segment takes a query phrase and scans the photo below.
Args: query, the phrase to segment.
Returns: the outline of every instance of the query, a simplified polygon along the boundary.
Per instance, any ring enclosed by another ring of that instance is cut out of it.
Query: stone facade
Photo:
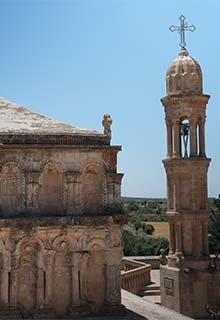
[[[207,190],[207,176],[210,159],[206,157],[205,144],[205,130],[206,108],[209,96],[202,93],[202,76],[201,69],[196,61],[189,56],[188,52],[184,49],[180,53],[178,57],[169,68],[167,74],[167,96],[161,99],[165,109],[167,132],[167,158],[163,161],[167,177],[167,192],[168,202],[167,213],[170,230],[170,248],[167,265],[161,265],[161,299],[162,305],[194,318],[206,318],[206,312],[204,308],[204,303],[220,309],[219,297],[220,293],[220,262],[216,258],[214,267],[210,259],[208,245],[208,232],[209,210]]]
[[[117,173],[117,153],[122,149],[118,146],[111,146],[109,136],[92,131],[83,130],[73,127],[71,132],[71,128],[44,117],[42,127],[40,120],[42,116],[10,103],[3,100],[0,104],[0,113],[7,109],[4,114],[8,121],[8,112],[13,114],[8,132],[0,127],[0,138],[1,142],[0,153],[0,317],[7,318],[13,315],[17,317],[36,318],[42,317],[53,318],[69,316],[73,318],[78,315],[123,312],[121,304],[121,278],[120,274],[122,250],[121,227],[126,221],[121,209],[120,198],[120,191],[122,175]],[[37,129],[31,134],[31,122],[26,127],[21,115],[25,118],[26,111],[29,123],[33,118],[33,128],[38,120]],[[20,120],[21,126],[17,126]]]

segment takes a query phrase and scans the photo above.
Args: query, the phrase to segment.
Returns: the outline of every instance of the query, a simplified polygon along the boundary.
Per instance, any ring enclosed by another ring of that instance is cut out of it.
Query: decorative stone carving
[[[109,114],[105,114],[103,117],[102,124],[104,128],[104,135],[107,135],[110,139],[111,137],[111,131],[112,119],[110,115]]]
[[[160,258],[159,256],[160,260],[160,264],[165,265],[167,264],[167,259],[164,252],[164,249],[161,249],[160,252]]]
[[[73,172],[69,171],[71,172],[66,172],[67,188],[67,210],[68,214],[78,215],[81,211],[81,202],[80,191],[81,185],[80,187],[81,182],[80,177],[81,177],[81,173],[77,172]]]
[[[7,215],[14,215],[18,212],[22,212],[23,206],[24,197],[23,188],[23,180],[22,173],[20,167],[17,166],[16,163],[8,162],[10,163],[7,163],[3,166],[0,174],[1,178],[0,183],[0,190],[1,212],[4,216]]]
[[[95,214],[102,213],[104,209],[105,203],[106,186],[105,179],[102,169],[100,165],[95,163],[90,163],[92,164],[88,164],[84,170],[82,177],[82,190],[83,208],[83,212],[87,214]]]
[[[34,212],[38,212],[39,206],[39,178],[40,174],[39,172],[35,172],[31,171],[33,172],[26,172],[26,205],[27,209],[31,210]]]
[[[54,164],[50,163],[45,166],[41,175],[40,180],[40,205],[42,213],[47,214],[54,214],[52,215],[61,214],[63,211],[63,186],[64,188],[63,179],[63,173],[61,168],[56,164]]]

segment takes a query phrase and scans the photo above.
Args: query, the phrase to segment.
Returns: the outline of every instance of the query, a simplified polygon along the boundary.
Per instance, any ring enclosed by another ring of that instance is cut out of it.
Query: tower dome
[[[182,49],[179,54],[177,58],[172,62],[167,71],[166,76],[166,83],[167,95],[190,94],[202,94],[202,73],[200,65],[198,63],[194,58],[190,57],[188,52],[186,49]]]

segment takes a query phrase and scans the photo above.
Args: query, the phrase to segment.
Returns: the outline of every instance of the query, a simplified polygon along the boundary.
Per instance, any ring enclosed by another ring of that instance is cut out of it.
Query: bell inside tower
[[[190,132],[190,126],[189,121],[188,119],[184,119],[181,123],[180,125],[181,143],[181,156],[185,158],[188,158],[190,153],[189,146],[189,142],[188,144]]]

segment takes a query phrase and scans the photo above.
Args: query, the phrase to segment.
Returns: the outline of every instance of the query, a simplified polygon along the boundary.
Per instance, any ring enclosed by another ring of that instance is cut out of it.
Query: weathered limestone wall
[[[181,268],[175,267],[161,266],[160,271],[160,277],[162,285],[161,288],[161,303],[167,307],[179,312],[197,319],[202,319],[207,318],[207,313],[203,305],[215,306],[215,310],[220,310],[220,300],[219,302],[220,289],[218,284],[220,280],[220,274],[219,270],[220,266],[220,261],[217,262],[216,269],[212,269],[210,266],[210,260],[205,261],[195,261],[194,265],[188,261],[181,266]]]
[[[8,145],[2,144],[0,151],[0,317],[9,318],[14,314],[18,317],[32,318],[37,317],[54,318],[68,315],[72,317],[89,313],[108,313],[121,312],[121,258],[122,252],[121,229],[125,219],[121,213],[120,196],[121,179],[123,175],[117,173],[117,153],[121,148],[102,145],[85,146],[43,145]]]
[[[40,146],[40,148],[25,145],[21,147],[15,146],[2,146],[0,152],[0,216],[4,217],[35,214],[38,215],[63,215],[67,214],[74,215],[106,213],[110,213],[120,209],[120,189],[122,174],[117,174],[117,153],[121,147],[100,146],[96,147],[86,147],[82,148],[78,147],[50,146]]]
[[[110,217],[97,218],[80,218],[81,220],[57,217],[55,222],[53,218],[37,220],[1,220],[0,245],[0,311],[13,307],[19,311],[22,315],[27,314],[31,317],[40,312],[46,315],[63,316],[67,314],[77,314],[83,312],[91,312],[99,313],[112,306],[121,306],[121,288],[120,277],[122,246],[121,233],[121,226]]]

